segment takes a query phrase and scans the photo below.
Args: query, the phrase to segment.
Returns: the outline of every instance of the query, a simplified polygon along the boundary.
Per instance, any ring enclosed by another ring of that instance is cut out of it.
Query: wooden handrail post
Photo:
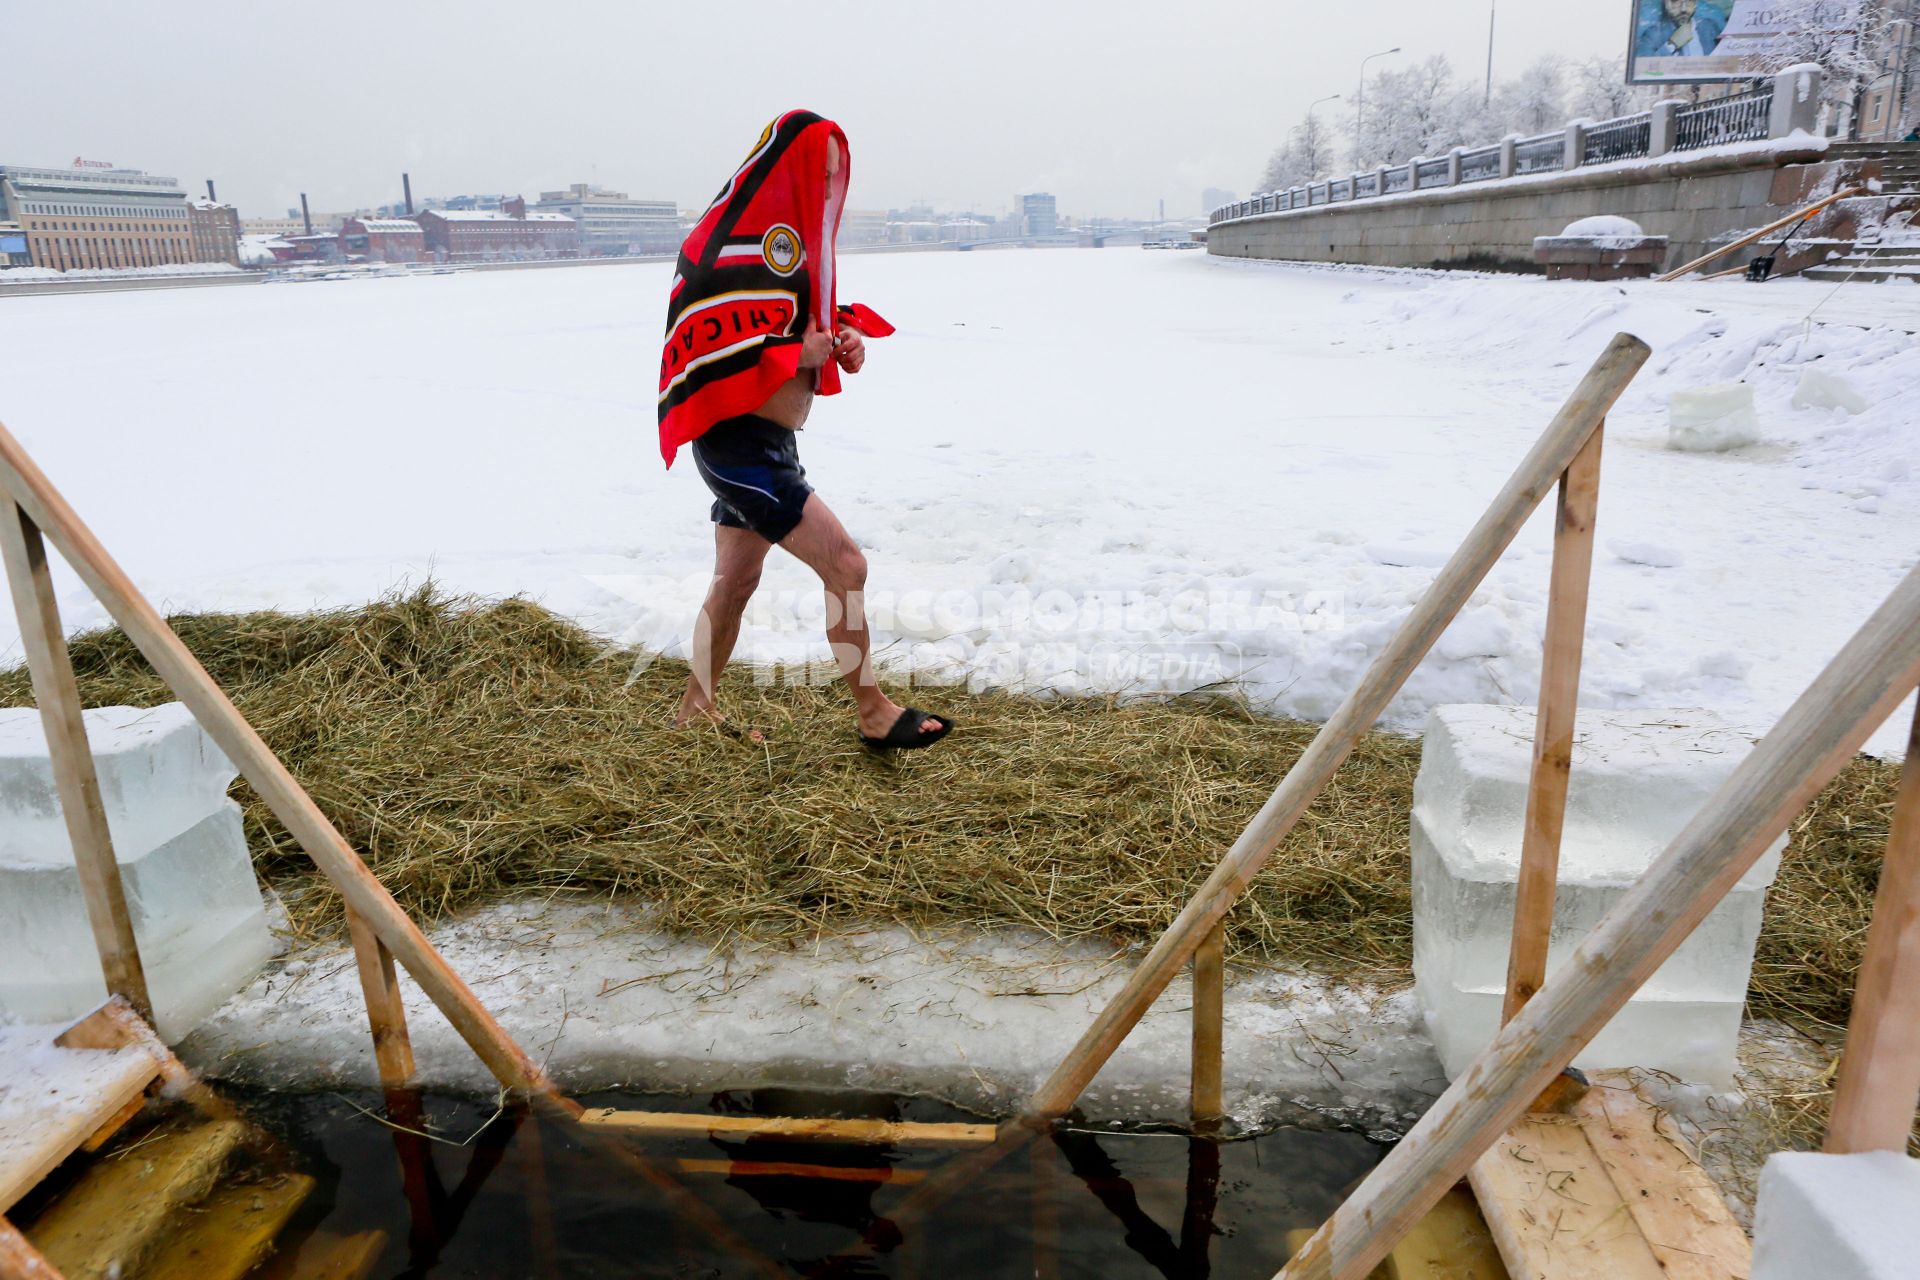
[[[349,906],[345,912],[373,1040],[380,1080],[389,1097],[411,1088],[415,1066],[394,956],[360,914]]]
[[[1355,688],[1319,731],[1272,795],[1190,901],[1026,1106],[1030,1117],[1062,1116],[1227,912],[1386,707],[1584,445],[1651,352],[1641,339],[1622,333],[1608,344],[1525,458]]]
[[[503,1085],[549,1098],[556,1107],[577,1115],[580,1107],[560,1093],[540,1066],[506,1032],[446,962],[146,598],[16,440],[0,426],[0,487],[59,551],[165,683],[186,706],[274,814]]]
[[[1279,1274],[1287,1280],[1361,1280],[1526,1109],[1545,1086],[1676,950],[1777,837],[1920,681],[1920,569],[1914,569],[1837,655],[1646,872],[1589,933],[1569,958]]]
[[[1193,1008],[1192,1013],[1190,1110],[1195,1129],[1207,1129],[1217,1124],[1223,1113],[1224,928],[1224,924],[1216,924],[1197,948],[1192,961]]]
[[[1597,510],[1604,423],[1597,425],[1560,481],[1539,696],[1502,1022],[1510,1020],[1544,983],[1554,909],[1558,865],[1567,801]]]
[[[1917,704],[1897,794],[1865,952],[1857,983],[1825,1145],[1827,1152],[1906,1151],[1920,1099],[1920,708]]]
[[[73,847],[76,873],[109,995],[123,995],[146,1022],[153,1023],[153,1009],[100,792],[99,781],[87,738],[77,682],[71,665],[40,528],[14,501],[0,494],[0,556],[4,562],[46,740],[63,818]]]

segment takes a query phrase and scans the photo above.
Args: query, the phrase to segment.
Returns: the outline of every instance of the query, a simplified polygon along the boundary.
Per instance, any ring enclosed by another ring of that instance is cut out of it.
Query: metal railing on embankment
[[[1427,190],[1675,154],[1730,144],[1785,136],[1799,129],[1810,129],[1819,98],[1819,73],[1804,70],[1784,73],[1746,93],[1702,103],[1664,101],[1648,111],[1599,122],[1573,121],[1561,129],[1530,136],[1511,136],[1495,144],[1451,150],[1443,157],[1416,157],[1404,163],[1252,196],[1211,210],[1210,224],[1296,209],[1344,203],[1412,191]]]

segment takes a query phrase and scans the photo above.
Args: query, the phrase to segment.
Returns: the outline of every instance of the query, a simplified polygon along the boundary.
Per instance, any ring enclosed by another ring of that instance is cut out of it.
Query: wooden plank
[[[1674,1130],[1671,1122],[1640,1098],[1625,1075],[1609,1073],[1595,1077],[1595,1086],[1575,1108],[1574,1115],[1599,1162],[1606,1170],[1668,1280],[1746,1280],[1752,1265],[1752,1245],[1732,1215],[1723,1196]]]
[[[1190,1110],[1195,1126],[1206,1127],[1217,1123],[1223,1113],[1224,929],[1224,923],[1215,925],[1196,950],[1192,964],[1193,1009],[1192,1017]]]
[[[80,1145],[79,1152],[92,1153],[98,1151],[114,1138],[132,1119],[144,1110],[148,1098],[143,1093],[132,1098],[117,1112],[102,1124]]]
[[[136,1048],[60,1051],[52,1050],[53,1028],[0,1027],[0,1120],[0,1214],[10,1208],[130,1104],[138,1104],[161,1073],[151,1057]]]
[[[585,1111],[579,1121],[585,1126],[615,1129],[624,1134],[646,1137],[697,1137],[830,1142],[870,1145],[917,1145],[939,1147],[984,1147],[993,1143],[998,1131],[994,1125],[963,1123],[921,1123],[860,1119],[769,1117],[628,1111],[609,1108]]]
[[[109,994],[123,995],[151,1022],[151,1001],[84,725],[80,695],[68,653],[40,528],[15,503],[0,496],[0,559],[4,562],[65,824],[74,852],[76,874]]]
[[[1917,704],[1895,804],[1864,957],[1856,985],[1851,1018],[1841,1062],[1825,1146],[1827,1152],[1905,1151],[1920,1103],[1920,708]]]
[[[4,1217],[0,1217],[0,1280],[65,1280],[60,1272]]]
[[[385,1231],[376,1229],[345,1236],[322,1231],[309,1236],[293,1249],[276,1253],[269,1258],[258,1280],[365,1280],[376,1270],[389,1238]]]
[[[1510,1019],[1544,983],[1557,884],[1557,873],[1569,785],[1598,498],[1604,423],[1597,425],[1560,480],[1539,695],[1502,1021]]]
[[[1581,942],[1572,956],[1376,1167],[1282,1274],[1290,1280],[1359,1280],[1520,1115],[1534,1098],[1672,953],[1920,680],[1920,567],[1910,572],[1646,872]]]
[[[1606,348],[1352,692],[1321,729],[1216,868],[1051,1075],[1028,1101],[1027,1113],[1042,1118],[1063,1116],[1226,913],[1403,685],[1566,468],[1651,353],[1645,342],[1621,333]]]
[[[911,1185],[923,1182],[927,1176],[926,1171],[885,1166],[867,1167],[835,1166],[790,1162],[751,1161],[701,1158],[682,1158],[675,1161],[676,1168],[685,1173],[721,1175],[727,1177],[784,1177],[877,1184]]]
[[[1528,1115],[1474,1164],[1469,1177],[1484,1217],[1512,1280],[1662,1280],[1662,1266],[1639,1230],[1612,1177],[1596,1155],[1579,1121],[1571,1117]]]
[[[163,1252],[141,1274],[144,1280],[244,1280],[270,1255],[287,1223],[312,1192],[316,1181],[307,1175],[292,1172],[267,1183],[232,1183],[216,1189],[205,1201],[184,1213]]]
[[[205,1198],[227,1167],[229,1159],[245,1137],[244,1127],[236,1121],[201,1121],[163,1126],[151,1138],[124,1154],[93,1163],[29,1228],[29,1237],[56,1267],[76,1275],[146,1275],[146,1262],[159,1257],[177,1215]]]
[[[393,954],[359,913],[350,906],[345,911],[364,1001],[374,1042],[377,1066],[383,1087],[390,1093],[410,1088],[416,1070]]]
[[[85,1018],[79,1020],[56,1037],[53,1044],[68,1049],[138,1049],[153,1061],[170,1096],[184,1100],[211,1118],[237,1119],[237,1109],[208,1087],[177,1057],[123,997],[114,996]]]
[[[555,1106],[577,1113],[578,1107],[557,1090],[542,1068],[506,1032],[445,961],[172,630],[6,428],[0,426],[0,486],[51,541],[177,697],[188,708],[284,826],[403,965],[500,1082],[509,1088],[548,1096]]]
[[[1391,1280],[1509,1280],[1509,1274],[1472,1192],[1463,1186],[1456,1186],[1393,1249],[1388,1266]]]

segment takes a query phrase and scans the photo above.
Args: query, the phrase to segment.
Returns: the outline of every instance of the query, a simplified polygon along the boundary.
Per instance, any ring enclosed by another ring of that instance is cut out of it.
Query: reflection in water
[[[1316,1225],[1384,1152],[1359,1134],[1290,1129],[1232,1142],[1199,1135],[1058,1128],[1042,1134],[1017,1133],[992,1152],[840,1146],[806,1142],[632,1139],[466,1099],[394,1097],[386,1125],[335,1095],[258,1095],[245,1099],[248,1110],[285,1140],[320,1185],[285,1238],[282,1265],[343,1236],[378,1230],[386,1235],[374,1277],[819,1277],[1182,1277],[1270,1277],[1287,1255],[1287,1232]],[[765,1093],[719,1095],[713,1110],[940,1120],[962,1118],[925,1100]],[[686,1099],[606,1098],[605,1103],[633,1108],[703,1110]]]

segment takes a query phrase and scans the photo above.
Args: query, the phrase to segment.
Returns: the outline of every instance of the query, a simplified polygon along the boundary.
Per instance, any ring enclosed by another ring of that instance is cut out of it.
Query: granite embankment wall
[[[1840,165],[1822,162],[1823,142],[1808,138],[1803,146],[1786,139],[1715,151],[1385,195],[1357,201],[1257,214],[1215,222],[1208,231],[1208,252],[1223,256],[1412,267],[1450,267],[1535,271],[1533,237],[1556,234],[1578,218],[1606,214],[1630,217],[1648,233],[1670,237],[1668,268],[1690,261],[1733,233],[1775,220],[1807,202],[1837,179]]]

